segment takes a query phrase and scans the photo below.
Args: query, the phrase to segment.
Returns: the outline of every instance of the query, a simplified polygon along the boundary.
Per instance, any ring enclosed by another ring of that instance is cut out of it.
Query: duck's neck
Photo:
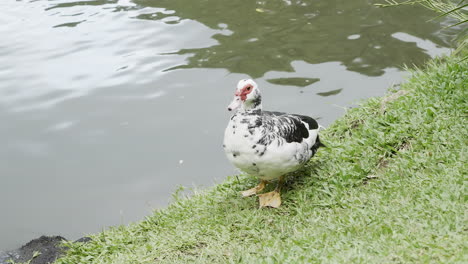
[[[261,98],[261,96],[259,96],[253,100],[244,102],[241,107],[241,110],[247,113],[252,112],[257,112],[261,113],[262,109]]]

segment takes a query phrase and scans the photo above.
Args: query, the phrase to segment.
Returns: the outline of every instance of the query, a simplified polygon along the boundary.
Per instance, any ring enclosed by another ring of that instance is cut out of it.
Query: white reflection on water
[[[406,42],[413,43],[423,50],[432,57],[440,56],[446,54],[450,53],[450,49],[443,47],[441,47],[432,42],[432,41],[419,38],[403,32],[397,32],[391,35],[393,37],[402,41]]]
[[[77,121],[65,121],[55,124],[48,128],[48,131],[59,131],[67,129],[73,126],[76,122]]]

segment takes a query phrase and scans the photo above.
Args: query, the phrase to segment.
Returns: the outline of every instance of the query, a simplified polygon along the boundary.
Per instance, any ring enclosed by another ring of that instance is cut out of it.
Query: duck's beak
[[[232,111],[236,109],[240,106],[242,101],[241,100],[240,96],[235,96],[233,100],[229,105],[227,109],[229,110],[227,111]]]

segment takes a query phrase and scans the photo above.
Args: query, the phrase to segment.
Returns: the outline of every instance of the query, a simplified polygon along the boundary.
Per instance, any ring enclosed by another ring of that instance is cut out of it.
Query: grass
[[[92,242],[69,244],[68,254],[55,263],[60,264],[83,263],[339,263],[467,263],[466,200],[465,183],[467,168],[467,113],[468,61],[460,62],[459,58],[444,58],[432,62],[423,70],[415,70],[410,79],[401,85],[400,92],[392,91],[387,97],[370,99],[357,108],[352,109],[321,134],[327,148],[322,148],[305,169],[291,176],[282,195],[283,205],[278,209],[258,209],[257,197],[241,198],[238,192],[256,185],[256,180],[247,176],[231,177],[223,183],[188,198],[178,198],[167,208],[156,212],[139,223],[112,228],[91,236]]]
[[[413,5],[418,4],[437,12],[441,14],[439,17],[446,16],[450,16],[458,20],[458,23],[451,25],[453,26],[460,25],[468,22],[468,13],[465,9],[468,5],[464,0],[403,0],[385,0],[386,4],[375,4],[376,6],[385,7],[392,7],[404,5]]]

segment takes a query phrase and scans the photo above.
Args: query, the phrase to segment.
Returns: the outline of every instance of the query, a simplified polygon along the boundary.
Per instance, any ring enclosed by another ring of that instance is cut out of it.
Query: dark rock
[[[59,257],[63,255],[66,249],[60,246],[61,242],[66,239],[60,236],[40,236],[42,237],[32,240],[17,250],[6,252],[3,254],[0,253],[0,264],[8,263],[7,261],[11,259],[15,262],[23,263],[31,260],[30,264],[45,264],[52,263]],[[38,251],[37,252],[41,253],[33,259],[34,252]]]
[[[79,239],[75,241],[74,242],[74,243],[78,242],[82,243],[86,243],[92,240],[90,237],[84,237]]]
[[[67,248],[61,246],[61,241],[67,241],[66,239],[60,236],[41,236],[40,238],[34,239],[29,242],[23,246],[19,249],[5,252],[0,250],[0,264],[10,264],[9,259],[17,263],[22,263],[27,262],[31,260],[30,264],[46,264],[53,263],[56,259],[60,257],[66,252]],[[92,240],[91,238],[87,237],[83,237],[73,242],[86,243]],[[33,259],[34,252],[38,251],[37,252],[41,253]]]
[[[20,256],[18,255],[17,255],[16,251],[10,251],[8,252],[0,251],[0,264],[5,264],[10,262],[6,262],[11,259],[12,260],[16,259]]]

